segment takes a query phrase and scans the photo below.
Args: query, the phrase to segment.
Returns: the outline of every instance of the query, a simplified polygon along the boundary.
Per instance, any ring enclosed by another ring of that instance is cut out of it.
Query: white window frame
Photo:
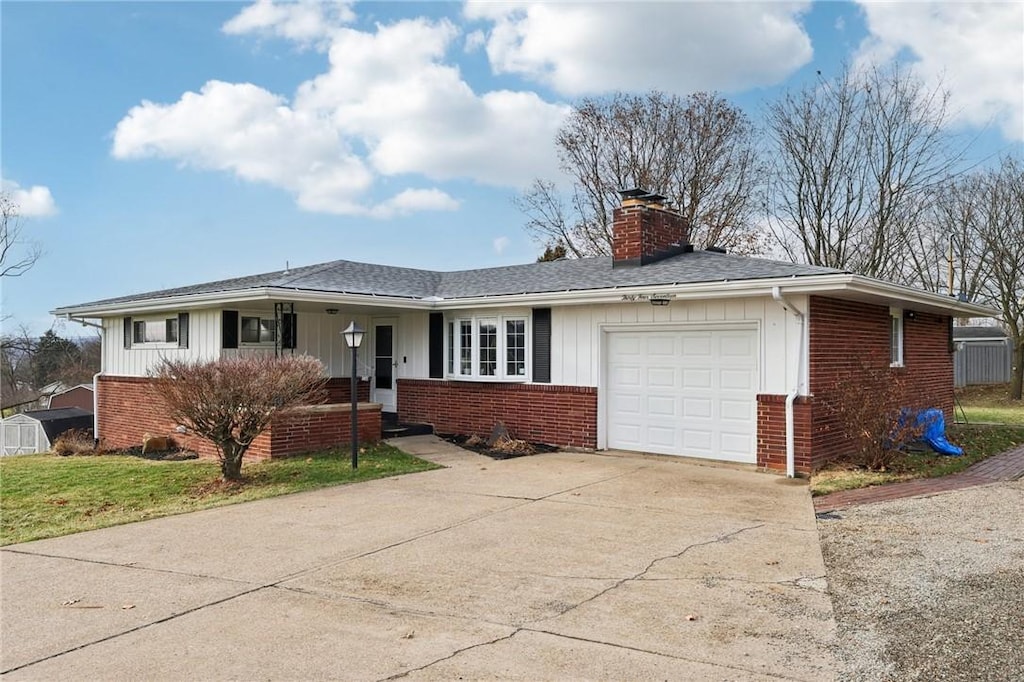
[[[890,358],[890,368],[899,368],[904,367],[905,353],[905,331],[903,310],[900,308],[890,307],[890,314],[889,340]]]
[[[175,315],[171,317],[160,316],[154,317],[132,318],[132,332],[131,347],[162,348],[177,348],[180,331],[177,326],[179,318]],[[167,328],[170,321],[173,321],[176,331],[175,337],[171,340],[167,340]],[[140,324],[143,331],[142,340],[138,338],[137,333]]]
[[[277,335],[281,332],[277,326],[277,322],[273,315],[269,316],[265,314],[239,312],[239,334],[238,338],[240,347],[274,347],[277,341]],[[245,327],[245,319],[258,319],[258,341],[247,341],[244,339]],[[271,323],[274,333],[272,337],[263,341],[263,325],[268,322]]]
[[[532,344],[530,315],[526,313],[495,313],[487,311],[477,313],[455,314],[445,319],[445,377],[451,379],[473,381],[530,382]],[[508,347],[508,336],[506,324],[509,320],[523,322],[524,336],[524,374],[509,374],[507,357]],[[495,366],[493,375],[481,373],[481,325],[492,324],[496,329]],[[462,344],[464,325],[468,325],[470,332],[469,340],[468,371],[463,361]]]

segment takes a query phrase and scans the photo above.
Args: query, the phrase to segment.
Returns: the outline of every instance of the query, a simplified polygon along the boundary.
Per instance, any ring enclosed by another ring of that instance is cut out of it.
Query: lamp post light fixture
[[[352,350],[351,379],[351,454],[352,469],[358,469],[358,418],[357,371],[357,352],[364,335],[364,330],[353,320],[342,333],[346,343]]]

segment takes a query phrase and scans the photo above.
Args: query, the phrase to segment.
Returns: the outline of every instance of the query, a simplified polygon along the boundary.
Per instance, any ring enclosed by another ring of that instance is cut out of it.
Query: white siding
[[[221,350],[221,311],[216,309],[181,311],[189,313],[190,336],[188,349],[178,349],[175,344],[137,344],[128,350],[123,347],[123,317],[107,318],[103,321],[103,370],[106,374],[121,376],[146,376],[162,358],[204,360],[259,353],[273,354],[274,344],[242,344],[239,349]],[[359,351],[358,371],[362,377],[371,373],[373,364],[368,354],[373,347],[372,321],[379,318],[364,314],[354,315],[343,311],[335,315],[298,311],[297,316],[297,346],[294,353],[312,355],[324,362],[326,375],[333,377],[350,377],[351,352],[341,335],[342,330],[353,320],[368,331]],[[429,368],[429,314],[416,312],[388,316],[396,321],[396,340],[395,355],[398,363],[397,376],[401,378],[427,378]],[[237,309],[240,316],[269,317],[273,314],[266,310]],[[176,315],[177,311],[172,314],[134,317],[132,319],[162,319]]]
[[[758,324],[760,347],[760,392],[782,394],[790,390],[795,377],[801,329],[795,317],[769,297],[757,297],[700,301],[674,301],[668,306],[653,306],[646,302],[632,302],[604,305],[558,307],[552,309],[552,384],[599,387],[602,368],[602,331],[616,327],[672,325],[680,329],[754,322]],[[806,311],[807,297],[791,297],[793,304]]]
[[[146,376],[162,358],[177,359],[213,359],[218,356],[220,347],[220,315],[218,310],[203,309],[182,311],[189,313],[189,349],[177,348],[176,344],[137,344],[126,350],[123,343],[123,317],[104,318],[103,323],[103,348],[102,369],[105,374],[124,376]],[[133,317],[133,320],[164,319],[178,315],[176,310],[173,314]]]

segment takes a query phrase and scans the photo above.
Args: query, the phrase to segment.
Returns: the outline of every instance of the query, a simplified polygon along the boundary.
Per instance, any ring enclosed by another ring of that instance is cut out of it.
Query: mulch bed
[[[486,439],[459,434],[437,434],[444,440],[476,453],[498,460],[502,460],[542,453],[559,452],[560,448],[549,444],[521,441],[511,441],[511,446],[498,444],[494,447],[488,446]]]

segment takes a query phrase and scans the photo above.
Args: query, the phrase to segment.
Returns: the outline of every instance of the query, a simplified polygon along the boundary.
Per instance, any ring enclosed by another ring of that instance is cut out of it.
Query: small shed
[[[76,407],[58,409],[29,411],[0,420],[0,440],[3,456],[38,453],[49,451],[54,440],[69,429],[91,429],[93,425],[93,413]]]
[[[89,412],[93,412],[94,400],[94,396],[93,387],[88,384],[81,384],[51,395],[49,399],[48,409],[52,409],[74,407],[80,408]]]
[[[1011,378],[1012,356],[1012,345],[1005,331],[998,327],[990,326],[964,326],[953,328],[953,337],[957,351],[954,357],[954,379],[956,387],[984,384],[997,384],[1009,382]]]

